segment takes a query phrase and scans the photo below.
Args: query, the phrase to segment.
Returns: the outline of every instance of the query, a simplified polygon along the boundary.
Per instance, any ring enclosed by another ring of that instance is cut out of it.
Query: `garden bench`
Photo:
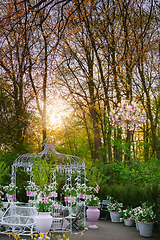
[[[29,235],[33,233],[34,232],[35,224],[35,216],[37,216],[37,212],[35,207],[23,206],[17,206],[13,204],[10,204],[12,205],[8,208],[7,209],[1,219],[0,224],[1,228],[4,229],[0,232],[2,233],[6,233],[6,232],[10,233],[12,232],[16,234],[25,235]]]

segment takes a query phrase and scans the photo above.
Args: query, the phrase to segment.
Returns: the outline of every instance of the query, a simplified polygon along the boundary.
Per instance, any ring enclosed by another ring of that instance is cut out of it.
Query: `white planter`
[[[124,219],[124,222],[125,226],[129,226],[130,227],[134,226],[134,220]]]
[[[114,222],[120,222],[120,220],[121,214],[118,212],[110,212],[111,221]]]
[[[56,192],[50,192],[48,196],[48,197],[52,197],[56,198],[58,195]]]
[[[52,217],[49,212],[39,212],[39,215],[35,217],[36,229],[41,233],[39,234],[43,234],[45,236],[47,234],[51,227],[52,223]]]
[[[141,236],[146,237],[152,237],[153,227],[154,223],[150,222],[152,223],[147,223],[139,222],[139,232]]]
[[[76,197],[71,196],[71,200],[74,204],[76,201]]]
[[[9,195],[9,199],[12,200],[14,199],[14,195]]]
[[[27,196],[34,197],[35,197],[37,193],[35,192],[27,192]]]
[[[92,196],[93,195],[86,195],[86,199],[87,199],[91,200]]]

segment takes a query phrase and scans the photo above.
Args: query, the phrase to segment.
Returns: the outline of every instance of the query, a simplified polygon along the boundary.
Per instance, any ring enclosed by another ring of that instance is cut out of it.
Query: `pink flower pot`
[[[87,212],[87,217],[90,222],[90,224],[89,228],[92,229],[97,229],[98,227],[97,228],[96,223],[99,218],[100,214],[100,209],[99,211],[98,206],[88,206],[88,208],[86,212]]]
[[[9,199],[14,199],[14,195],[9,195]]]

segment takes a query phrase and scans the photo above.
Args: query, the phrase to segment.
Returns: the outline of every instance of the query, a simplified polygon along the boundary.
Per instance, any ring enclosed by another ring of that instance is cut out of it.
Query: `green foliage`
[[[18,155],[16,151],[9,151],[9,149],[5,149],[0,151],[0,175],[1,173],[3,177],[0,180],[0,184],[2,185],[6,185],[10,184],[11,180],[11,167],[14,161]]]
[[[153,158],[146,162],[138,161],[133,161],[129,164],[128,164],[124,162],[117,163],[119,162],[112,162],[108,164],[104,164],[97,161],[95,165],[91,164],[92,163],[86,164],[86,166],[87,176],[89,180],[91,185],[93,185],[93,182],[97,182],[100,186],[104,184],[116,184],[125,185],[123,184],[145,185],[151,183],[159,183],[160,181],[160,162],[156,159]]]
[[[33,159],[33,163],[32,170],[33,180],[35,184],[36,185],[40,187],[42,191],[44,190],[45,186],[45,185],[49,185],[51,181],[52,177],[52,162],[49,162],[45,159],[38,157],[40,158]]]
[[[4,162],[0,162],[0,184],[2,184],[3,179],[6,174],[8,173],[9,169],[9,167],[6,167],[6,163]]]
[[[160,224],[160,185],[158,184],[150,184],[138,186],[130,184],[124,185],[125,186],[119,185],[114,185],[105,185],[101,186],[99,193],[99,197],[101,200],[106,199],[107,196],[110,196],[117,201],[123,203],[124,209],[127,209],[128,207],[129,206],[133,208],[134,208],[143,204],[142,203],[148,202],[148,205],[154,205],[154,211],[157,217],[157,220]]]
[[[16,195],[17,201],[23,202],[27,202],[28,200],[27,196],[26,198],[26,193],[25,186],[27,186],[27,181],[31,180],[30,179],[30,177],[29,173],[26,172],[23,167],[19,167],[17,172],[16,175],[16,186],[18,187],[16,191]]]

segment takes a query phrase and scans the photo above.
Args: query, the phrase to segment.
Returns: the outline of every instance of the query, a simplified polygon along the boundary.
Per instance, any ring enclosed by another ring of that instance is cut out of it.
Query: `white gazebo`
[[[40,157],[44,159],[50,155],[50,156],[54,155],[55,164],[53,167],[53,183],[55,183],[56,179],[57,172],[62,173],[65,177],[65,182],[68,186],[72,186],[73,181],[72,176],[74,174],[74,183],[86,185],[86,178],[85,165],[84,161],[80,158],[76,156],[63,154],[59,153],[55,150],[55,144],[49,137],[44,143],[44,147],[43,151],[37,154],[31,153],[21,155],[16,158],[12,166],[11,184],[14,184],[16,187],[16,173],[19,167],[23,167],[25,171],[30,172],[30,181],[32,181],[32,176],[31,172],[32,172],[33,159]],[[82,232],[86,229],[85,208],[85,198],[77,197],[75,202],[71,201],[65,202],[65,206],[60,203],[56,204],[56,208],[52,214],[53,220],[51,231],[63,232],[68,231],[72,232],[72,228],[76,231]],[[17,224],[14,219],[19,216],[18,221],[19,221],[18,226],[21,225],[22,231],[17,233],[19,234],[26,235],[34,232],[35,228],[34,221],[29,218],[32,216],[26,216],[26,219],[29,220],[30,225],[28,226],[29,231],[25,232],[26,224],[20,221],[20,211],[16,210],[12,211],[7,209],[8,213],[4,214],[0,223],[0,225],[7,226],[5,232],[9,230],[13,231],[17,228]],[[19,209],[23,207],[17,204],[16,195],[16,191],[10,207]],[[28,202],[25,207],[26,209],[32,208],[31,209],[35,206],[31,206]],[[27,211],[26,210],[27,214],[31,211]],[[54,198],[55,202],[56,202],[55,196]],[[73,204],[74,208],[75,212],[73,210]],[[13,221],[11,220],[13,216]],[[15,213],[18,211],[18,214]],[[14,213],[14,216],[11,214]]]

